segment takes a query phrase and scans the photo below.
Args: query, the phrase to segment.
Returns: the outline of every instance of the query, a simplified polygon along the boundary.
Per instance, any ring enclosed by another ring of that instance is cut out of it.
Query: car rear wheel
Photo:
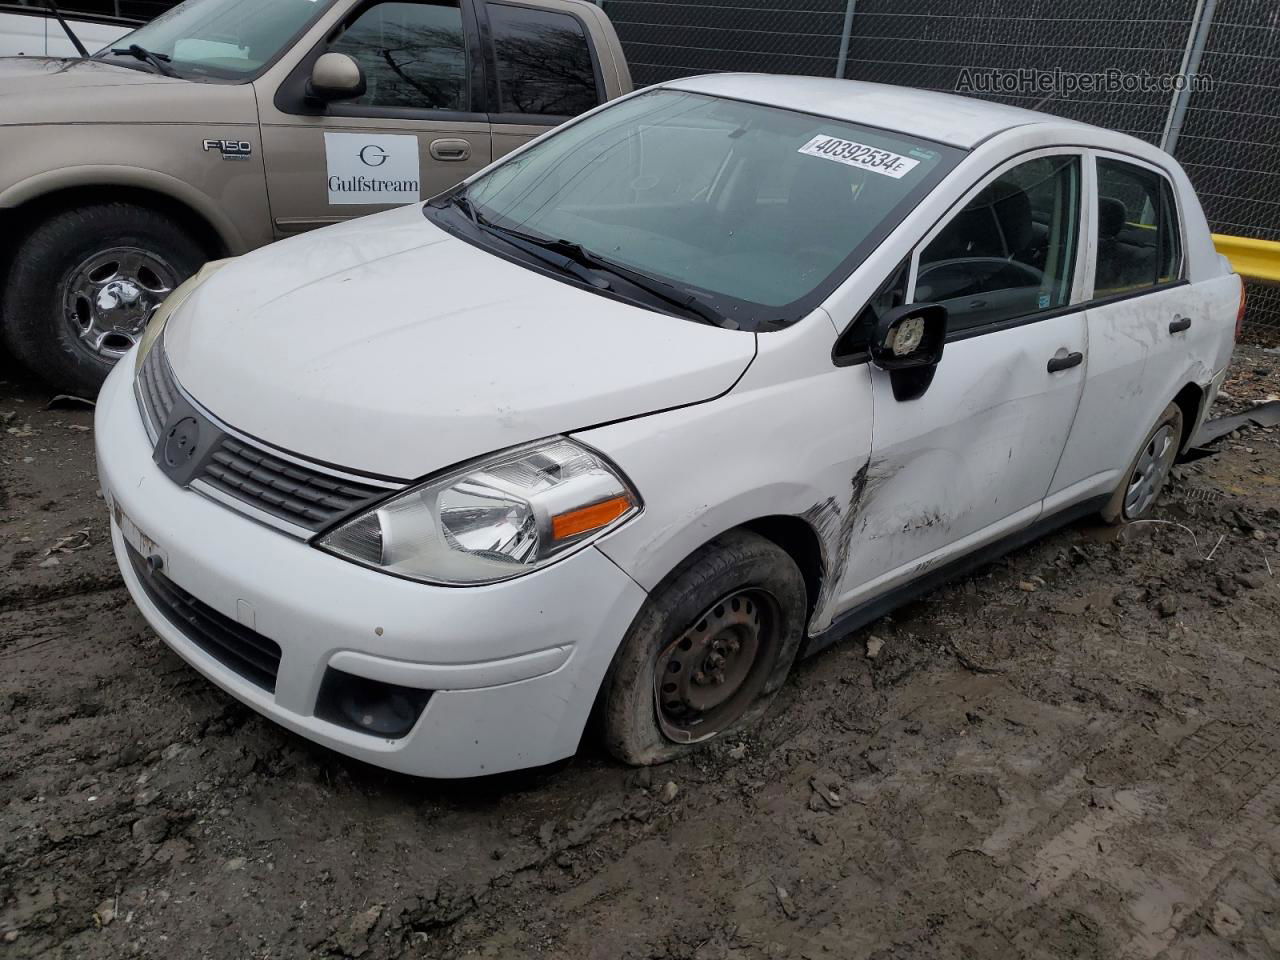
[[[139,339],[153,309],[179,284],[193,274],[208,259],[199,244],[172,220],[152,210],[131,204],[111,203],[64,211],[41,222],[28,234],[16,253],[4,292],[3,312],[5,344],[19,360],[57,389],[84,396],[94,397],[110,369]]]
[[[1147,435],[1103,513],[1103,518],[1109,523],[1122,524],[1146,518],[1151,512],[1167,482],[1181,445],[1183,426],[1183,415],[1177,404],[1170,404]]]
[[[792,558],[772,541],[745,531],[734,531],[716,539],[684,562],[650,596],[614,659],[602,696],[605,742],[613,755],[629,764],[648,765],[672,760],[721,735],[744,728],[761,716],[786,678],[802,639],[808,609],[804,579]]]

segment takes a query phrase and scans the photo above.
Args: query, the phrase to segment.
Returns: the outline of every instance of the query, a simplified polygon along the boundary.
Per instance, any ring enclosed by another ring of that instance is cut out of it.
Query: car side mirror
[[[893,308],[879,318],[869,349],[872,364],[889,373],[894,398],[899,401],[910,401],[923,396],[932,383],[944,349],[947,332],[948,312],[943,305],[917,303]]]
[[[948,312],[941,304],[916,304],[894,307],[879,318],[870,345],[871,360],[879,368],[888,371],[937,366],[940,361],[946,340]]]
[[[310,99],[324,103],[358,98],[364,95],[367,89],[367,82],[362,69],[356,60],[345,54],[330,52],[319,57],[313,67],[311,76],[306,85],[306,96]]]

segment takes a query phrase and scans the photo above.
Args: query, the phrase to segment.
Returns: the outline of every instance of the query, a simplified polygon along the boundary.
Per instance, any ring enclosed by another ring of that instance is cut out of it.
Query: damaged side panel
[[[732,392],[711,402],[575,434],[616,462],[642,493],[648,488],[669,491],[659,500],[646,500],[645,513],[600,542],[600,549],[647,590],[652,590],[683,559],[725,531],[762,518],[781,516],[804,520],[818,535],[825,570],[839,570],[852,548],[858,508],[875,482],[871,461],[872,402],[869,366],[837,368],[829,361],[834,329],[828,320],[814,317],[789,329],[759,337],[760,355]],[[837,584],[825,576],[811,631],[823,630],[830,623]]]
[[[949,343],[930,389],[918,400],[895,402],[888,373],[871,369],[875,417],[872,448],[855,517],[845,517],[844,579],[827,612],[834,615],[903,583],[949,559],[1034,521],[1053,477],[1073,423],[1085,379],[1085,365],[1050,375],[1046,362],[1062,349],[1083,350],[1086,344],[1084,313],[1074,313]]]

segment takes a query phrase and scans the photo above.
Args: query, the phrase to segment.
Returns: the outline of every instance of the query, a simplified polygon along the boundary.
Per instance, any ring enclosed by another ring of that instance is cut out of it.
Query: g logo
[[[174,425],[169,431],[164,441],[163,452],[164,462],[171,468],[178,468],[189,462],[196,453],[199,437],[199,424],[193,417],[186,417]]]
[[[358,155],[360,159],[366,166],[373,167],[379,167],[386,163],[389,158],[389,156],[383,148],[375,144],[365,145],[360,151]]]

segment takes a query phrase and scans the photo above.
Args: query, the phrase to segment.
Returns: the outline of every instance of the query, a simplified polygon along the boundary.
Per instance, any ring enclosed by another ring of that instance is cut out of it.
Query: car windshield
[[[331,0],[187,0],[97,54],[99,58],[141,63],[128,55],[112,53],[112,48],[121,49],[135,45],[169,60],[167,66],[180,76],[201,76],[222,79],[249,79],[272,62],[297,34],[317,19],[331,4]]]
[[[658,90],[623,101],[553,135],[469,185],[465,195],[482,223],[547,240],[572,242],[600,258],[689,291],[744,328],[791,323],[819,304],[962,156],[962,152],[927,140],[779,108],[671,90]]]

